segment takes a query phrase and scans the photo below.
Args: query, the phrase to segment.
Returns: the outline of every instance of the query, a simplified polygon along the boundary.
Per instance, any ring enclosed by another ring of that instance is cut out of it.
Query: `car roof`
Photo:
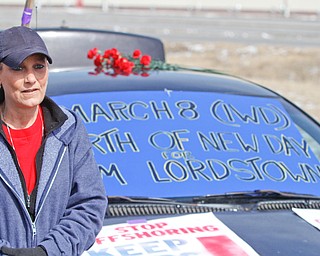
[[[136,49],[140,49],[143,53],[151,56],[155,60],[165,61],[165,55],[164,46],[161,40],[153,37],[146,36],[128,33],[124,33],[105,30],[69,28],[62,27],[60,28],[39,28],[36,30],[45,42],[49,51],[49,53],[53,60],[52,69],[83,67],[87,67],[92,65],[90,61],[86,57],[88,51],[95,47],[103,51],[109,48],[116,48],[123,54],[131,54]]]
[[[178,70],[178,71],[153,70],[149,72],[147,77],[136,75],[113,77],[102,73],[98,75],[94,73],[94,67],[88,68],[73,70],[67,70],[56,72],[51,72],[50,75],[53,79],[49,79],[48,96],[54,96],[64,94],[68,94],[106,91],[139,91],[143,90],[147,91],[166,90],[185,91],[214,92],[226,94],[242,95],[262,97],[279,97],[279,95],[272,91],[257,84],[233,76],[211,72],[199,72]],[[64,86],[67,84],[77,85],[75,86]]]

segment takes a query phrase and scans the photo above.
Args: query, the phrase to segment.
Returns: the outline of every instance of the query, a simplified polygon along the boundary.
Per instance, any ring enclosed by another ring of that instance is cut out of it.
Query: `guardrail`
[[[238,11],[238,12],[245,11],[275,12],[282,13],[286,16],[290,16],[291,11],[292,12],[310,13],[320,15],[320,0],[270,0],[266,1],[260,0],[226,0],[222,1],[218,0],[161,0],[114,0],[39,0],[35,2],[39,9],[42,6],[52,6],[75,7],[81,8],[86,7],[95,7],[102,8],[105,12],[112,8],[114,9],[119,8],[133,8],[156,9],[171,9],[194,10],[215,10]],[[25,0],[0,0],[0,5],[24,5]]]

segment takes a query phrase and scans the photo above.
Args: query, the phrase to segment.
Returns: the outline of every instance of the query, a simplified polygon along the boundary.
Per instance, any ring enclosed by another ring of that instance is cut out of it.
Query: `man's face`
[[[18,68],[13,69],[1,62],[0,75],[0,82],[3,87],[5,95],[5,101],[6,107],[11,108],[28,108],[33,107],[41,103],[45,95],[47,86],[48,76],[48,63],[45,56],[41,54],[35,54],[26,58],[21,64]]]

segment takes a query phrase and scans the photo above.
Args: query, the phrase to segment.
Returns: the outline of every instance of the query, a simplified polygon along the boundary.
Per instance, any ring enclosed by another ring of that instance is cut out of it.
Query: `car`
[[[92,247],[84,255],[271,255],[318,255],[320,250],[320,164],[320,126],[318,122],[284,97],[258,84],[234,76],[200,68],[186,68],[166,63],[163,44],[158,39],[144,36],[104,31],[65,29],[38,30],[45,40],[57,40],[57,34],[70,33],[69,44],[74,49],[81,36],[87,38],[75,54],[76,60],[68,64],[71,58],[63,54],[70,51],[64,47],[62,52],[54,51],[53,60],[59,63],[51,68],[47,94],[60,105],[73,110],[81,117],[87,128],[109,201],[103,228]],[[137,63],[128,70],[122,70],[107,62],[107,69],[100,65],[106,49],[109,57],[112,51],[126,57],[126,61]],[[151,56],[147,65],[140,64],[141,56]],[[126,43],[116,39],[108,40],[110,33],[115,37],[128,38]],[[137,42],[137,38],[144,42],[132,44],[127,42]],[[92,38],[101,38],[96,43]],[[144,47],[152,44],[156,46]]]

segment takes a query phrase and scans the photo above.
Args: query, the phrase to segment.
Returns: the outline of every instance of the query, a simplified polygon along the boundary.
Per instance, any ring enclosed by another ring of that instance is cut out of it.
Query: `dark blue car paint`
[[[53,96],[65,94],[108,91],[161,90],[168,89],[178,91],[196,91],[215,92],[231,94],[257,96],[261,97],[272,98],[279,100],[290,114],[293,120],[308,131],[313,136],[316,141],[320,142],[319,125],[317,122],[308,116],[291,103],[277,94],[255,84],[236,78],[223,75],[185,72],[174,72],[152,71],[149,77],[140,77],[132,75],[128,77],[110,77],[102,74],[95,76],[89,74],[90,69],[85,69],[76,71],[51,73],[49,78],[48,95]],[[259,255],[319,255],[320,249],[320,231],[298,216],[292,210],[278,210],[274,209],[269,211],[256,211],[258,210],[217,212],[214,213],[217,217],[252,247]],[[153,219],[158,218],[169,217],[172,215],[157,215],[145,216],[135,216],[106,218],[104,224],[107,225],[126,222],[133,219]]]

